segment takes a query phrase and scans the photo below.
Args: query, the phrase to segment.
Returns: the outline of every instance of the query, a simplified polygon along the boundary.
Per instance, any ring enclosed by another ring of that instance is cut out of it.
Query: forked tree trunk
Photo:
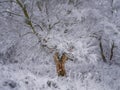
[[[65,62],[68,58],[64,52],[62,56],[59,60],[59,53],[57,51],[54,55],[54,60],[56,65],[56,69],[58,76],[66,76],[65,63]]]

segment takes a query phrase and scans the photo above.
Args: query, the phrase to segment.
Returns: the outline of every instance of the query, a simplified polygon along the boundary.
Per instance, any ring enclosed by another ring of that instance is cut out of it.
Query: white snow
[[[74,2],[69,3],[70,0],[29,0],[23,1],[25,0],[20,0],[26,7],[30,16],[30,20],[31,20],[35,29],[38,34],[38,37],[32,33],[32,29],[25,22],[25,18],[24,14],[19,6],[16,2],[16,0],[12,0],[15,2],[10,3],[9,0],[1,0],[0,3],[0,90],[120,90],[120,24],[120,0],[71,0]],[[58,77],[56,71],[56,67],[53,59],[53,55],[57,50],[60,54],[60,55],[64,52],[66,52],[70,59],[65,63],[65,68],[67,73],[67,77]],[[99,41],[100,36],[102,43],[104,52],[107,62],[103,62],[100,52]],[[115,45],[113,52],[113,57],[110,62],[110,53],[113,41]],[[37,7],[38,1],[39,2],[41,10]],[[12,12],[11,14],[6,12]]]

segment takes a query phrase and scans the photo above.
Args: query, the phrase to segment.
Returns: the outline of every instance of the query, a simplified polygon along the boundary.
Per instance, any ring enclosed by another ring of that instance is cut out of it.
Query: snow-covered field
[[[10,0],[12,1],[6,0],[0,0],[0,90],[120,90],[120,0]],[[58,77],[56,71],[56,66],[53,59],[53,56],[56,51],[60,53],[60,56],[64,52],[66,52],[69,58],[65,64],[66,73],[67,73],[66,77]],[[104,62],[101,55],[100,42],[100,37],[102,43],[103,51],[107,62]],[[22,5],[24,5],[29,16],[30,17],[26,17],[22,9],[18,3],[20,1]],[[110,61],[111,51],[113,51],[113,55]],[[31,21],[34,28],[34,30],[30,25]],[[32,33],[33,30],[38,33]],[[112,48],[114,42],[114,48]]]

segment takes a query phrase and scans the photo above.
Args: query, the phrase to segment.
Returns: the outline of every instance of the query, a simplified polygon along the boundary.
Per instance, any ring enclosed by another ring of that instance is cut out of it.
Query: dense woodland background
[[[0,90],[120,90],[120,0],[0,0]],[[53,58],[54,52],[59,52],[61,56],[65,51],[69,58],[65,65],[66,70],[67,74],[67,77],[58,77],[56,71],[56,67]]]

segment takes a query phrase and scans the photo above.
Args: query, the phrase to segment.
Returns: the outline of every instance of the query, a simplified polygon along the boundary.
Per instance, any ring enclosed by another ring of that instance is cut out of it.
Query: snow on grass
[[[39,27],[34,27],[39,34],[42,42],[38,43],[38,39],[33,33],[27,34],[25,33],[31,32],[31,29],[26,26],[24,22],[24,18],[15,16],[13,18],[20,21],[20,23],[16,22],[11,19],[6,19],[1,14],[0,19],[0,77],[0,90],[120,90],[120,76],[119,78],[120,73],[119,69],[120,69],[119,57],[120,51],[120,45],[119,47],[120,42],[119,37],[120,39],[119,24],[118,26],[119,20],[115,21],[120,16],[114,17],[119,14],[119,9],[118,5],[114,8],[118,8],[117,9],[116,13],[110,14],[110,4],[109,0],[91,1],[87,0],[83,0],[77,8],[72,5],[56,3],[54,7],[52,6],[48,8],[49,15],[47,15],[45,10],[45,6],[43,4],[43,10],[40,12],[37,7],[33,5],[33,16],[31,16],[31,20],[35,23],[39,24],[43,28],[43,32]],[[66,77],[58,77],[56,72],[56,68],[55,64],[53,60],[53,55],[55,51],[59,51],[61,55],[65,51],[72,60],[69,59],[65,64],[67,75]],[[106,63],[102,62],[99,45],[99,41],[100,35],[102,38],[102,42],[106,57],[108,62]],[[113,63],[109,63],[109,55],[111,43],[115,42],[114,56],[112,62]],[[18,6],[14,6],[14,10],[20,11],[22,13]],[[25,4],[31,5],[31,2],[26,1]],[[60,22],[51,28],[49,27],[56,23],[56,22]],[[118,1],[117,0],[113,3],[116,5]],[[52,0],[50,4],[55,4]],[[4,15],[8,18],[10,17],[6,15],[8,14]],[[51,48],[54,51],[50,51]],[[10,21],[11,23],[7,22]]]

